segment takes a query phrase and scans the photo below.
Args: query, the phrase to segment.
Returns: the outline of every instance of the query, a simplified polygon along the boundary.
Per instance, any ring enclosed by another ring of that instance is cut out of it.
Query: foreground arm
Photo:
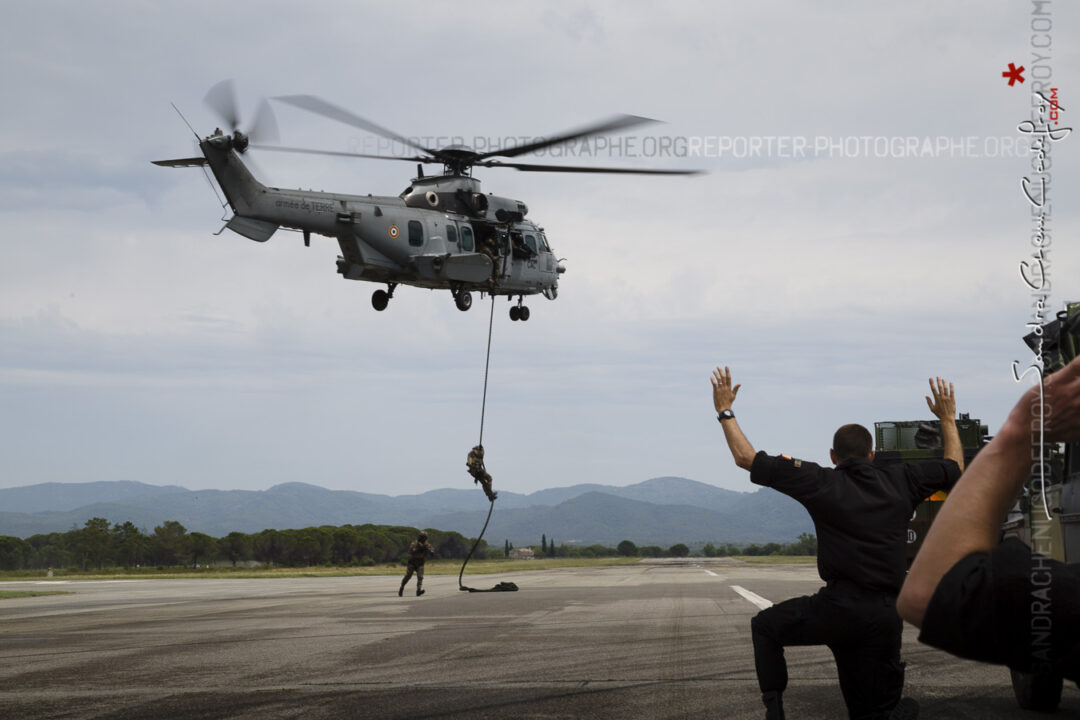
[[[1080,357],[1044,381],[1045,426],[1040,426],[1039,387],[1035,386],[1025,392],[993,440],[981,450],[957,483],[932,525],[908,575],[897,601],[897,610],[905,620],[919,627],[940,579],[959,561],[972,553],[988,551],[997,544],[1002,520],[1032,471],[1032,448],[1036,449],[1041,429],[1046,442],[1080,441]]]
[[[737,466],[750,471],[756,451],[744,435],[735,418],[721,419],[721,424],[730,450]],[[718,414],[726,410],[730,410],[741,384],[732,386],[730,370],[725,366],[722,371],[719,366],[714,370],[711,380],[713,391],[713,397],[714,407]]]
[[[933,400],[929,395],[925,398],[932,413],[939,418],[943,440],[943,458],[955,461],[962,473],[964,469],[963,449],[955,419],[956,409],[954,388],[952,383],[948,383],[940,377],[936,377],[936,388],[934,379],[929,380]]]

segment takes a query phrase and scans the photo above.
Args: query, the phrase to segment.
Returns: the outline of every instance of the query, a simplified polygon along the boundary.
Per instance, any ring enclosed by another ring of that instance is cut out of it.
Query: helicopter
[[[276,96],[276,101],[388,138],[423,154],[411,157],[341,152],[257,143],[256,139],[277,136],[276,121],[265,97],[248,132],[242,132],[233,83],[228,79],[212,87],[203,101],[223,120],[230,132],[219,129],[202,139],[195,133],[202,156],[152,162],[165,167],[209,167],[233,213],[218,234],[226,228],[257,242],[267,242],[280,227],[303,233],[304,246],[310,247],[312,234],[336,239],[342,252],[337,258],[337,273],[346,279],[386,284],[371,295],[373,309],[385,311],[398,285],[450,290],[457,308],[465,312],[472,306],[472,292],[518,299],[509,314],[512,321],[527,321],[531,314],[523,298],[540,293],[551,301],[557,297],[559,277],[567,270],[563,259],[556,259],[543,227],[526,218],[529,209],[523,201],[480,192],[480,181],[471,175],[473,167],[500,167],[535,172],[693,175],[697,170],[612,168],[507,162],[492,158],[511,158],[552,146],[657,121],[633,115],[621,115],[575,130],[514,147],[480,153],[460,144],[431,149],[313,95]],[[358,195],[271,187],[258,182],[241,157],[251,148],[272,151],[415,162],[418,170],[408,187],[397,196]],[[425,164],[442,164],[441,175],[425,175]]]

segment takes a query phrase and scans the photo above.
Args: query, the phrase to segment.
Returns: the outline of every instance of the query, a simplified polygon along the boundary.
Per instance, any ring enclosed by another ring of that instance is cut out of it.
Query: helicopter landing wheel
[[[380,289],[373,292],[371,299],[372,307],[377,311],[384,311],[388,305],[390,298],[390,293]]]
[[[512,321],[527,321],[530,316],[529,308],[522,305],[523,300],[523,296],[519,296],[517,305],[510,308],[509,314]]]
[[[455,296],[455,303],[458,309],[462,311],[466,311],[470,309],[472,304],[472,297],[469,291],[461,290]]]

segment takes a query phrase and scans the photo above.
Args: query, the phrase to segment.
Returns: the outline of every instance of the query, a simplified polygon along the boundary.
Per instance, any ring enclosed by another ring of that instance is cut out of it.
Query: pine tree
[[[542,554],[547,554],[547,547],[546,534],[542,534]]]

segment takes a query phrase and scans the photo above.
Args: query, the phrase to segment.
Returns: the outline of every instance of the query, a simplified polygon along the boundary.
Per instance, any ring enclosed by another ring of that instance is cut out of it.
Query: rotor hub
[[[478,153],[464,145],[451,145],[439,150],[437,157],[444,162],[444,174],[456,176],[471,176],[471,169],[479,155]]]

